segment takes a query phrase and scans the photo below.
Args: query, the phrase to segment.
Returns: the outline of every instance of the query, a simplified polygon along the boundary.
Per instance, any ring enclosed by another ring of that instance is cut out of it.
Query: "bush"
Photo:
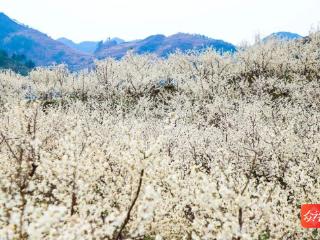
[[[203,53],[173,54],[166,60],[150,55],[137,56],[129,55],[118,61],[111,59],[97,62],[95,70],[90,72],[70,73],[65,66],[34,69],[26,78],[9,71],[0,73],[0,182],[0,239],[260,239],[316,239],[316,233],[300,228],[300,203],[319,203],[320,139],[319,33],[313,33],[307,43],[300,40],[288,42],[270,42],[253,46],[232,55],[221,55],[209,50]]]

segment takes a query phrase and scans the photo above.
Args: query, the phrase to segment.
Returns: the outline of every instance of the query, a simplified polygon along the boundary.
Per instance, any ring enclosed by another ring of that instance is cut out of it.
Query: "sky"
[[[245,41],[252,42],[257,33],[262,37],[276,31],[288,31],[307,36],[310,30],[317,28],[320,22],[320,0],[157,0],[35,0],[0,0],[0,11],[12,18],[31,27],[43,32],[54,38],[65,37],[77,42],[88,40],[104,40],[110,37],[118,37],[128,40],[141,39],[154,34],[162,34],[169,35],[179,32],[202,34],[217,39],[222,39],[237,45]]]

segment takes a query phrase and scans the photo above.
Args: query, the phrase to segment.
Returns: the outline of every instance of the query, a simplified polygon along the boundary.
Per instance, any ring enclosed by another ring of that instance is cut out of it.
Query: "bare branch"
[[[124,229],[128,223],[130,219],[131,213],[132,210],[137,200],[141,190],[142,182],[144,173],[144,169],[142,169],[140,173],[140,177],[137,191],[136,192],[135,196],[130,206],[125,219],[121,226],[119,231],[115,238],[115,240],[117,240],[121,239],[122,233]]]

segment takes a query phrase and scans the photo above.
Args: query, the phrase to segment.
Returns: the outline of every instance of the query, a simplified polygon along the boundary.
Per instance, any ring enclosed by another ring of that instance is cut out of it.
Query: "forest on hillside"
[[[25,77],[8,70],[0,73],[0,239],[141,239],[145,240],[176,239],[266,240],[277,239],[319,239],[319,231],[300,228],[300,207],[302,203],[320,203],[320,34],[316,32],[303,39],[288,41],[272,40],[241,48],[234,54],[219,54],[209,49],[203,52],[175,53],[165,59],[150,55],[129,54],[120,60],[110,59],[97,61],[94,70],[72,73],[63,65],[33,69]]]
[[[3,70],[8,69],[18,73],[22,75],[27,75],[35,66],[35,65],[31,60],[27,60],[25,56],[24,55],[20,55],[14,54],[11,56],[9,56],[7,52],[3,50],[0,49],[0,70]]]

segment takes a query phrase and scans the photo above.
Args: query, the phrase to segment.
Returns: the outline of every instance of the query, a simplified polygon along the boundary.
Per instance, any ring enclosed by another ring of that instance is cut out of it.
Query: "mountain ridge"
[[[138,54],[153,53],[161,57],[166,57],[170,54],[173,53],[179,49],[180,51],[185,52],[192,50],[202,50],[208,48],[212,48],[219,52],[235,52],[236,48],[233,44],[220,40],[214,39],[198,34],[181,33],[178,33],[168,36],[161,34],[152,35],[140,40],[136,40],[112,45],[102,45],[95,54],[98,59],[101,59],[107,57],[122,58],[128,51],[132,51]]]
[[[56,39],[57,41],[62,43],[71,48],[75,50],[90,54],[93,54],[97,48],[99,43],[99,41],[84,41],[77,43],[67,38],[64,37]]]
[[[68,65],[71,69],[76,70],[80,69],[93,63],[93,57],[88,54],[75,50],[59,42],[54,40],[47,35],[39,31],[13,20],[3,13],[0,13],[0,49],[4,50],[10,55],[14,54],[27,56],[25,57],[31,60],[38,66],[45,66],[47,65],[64,63]]]
[[[263,38],[262,41],[267,41],[273,39],[282,40],[286,41],[287,40],[294,40],[303,38],[304,37],[296,33],[289,32],[283,31],[279,31],[281,32],[274,32]]]

